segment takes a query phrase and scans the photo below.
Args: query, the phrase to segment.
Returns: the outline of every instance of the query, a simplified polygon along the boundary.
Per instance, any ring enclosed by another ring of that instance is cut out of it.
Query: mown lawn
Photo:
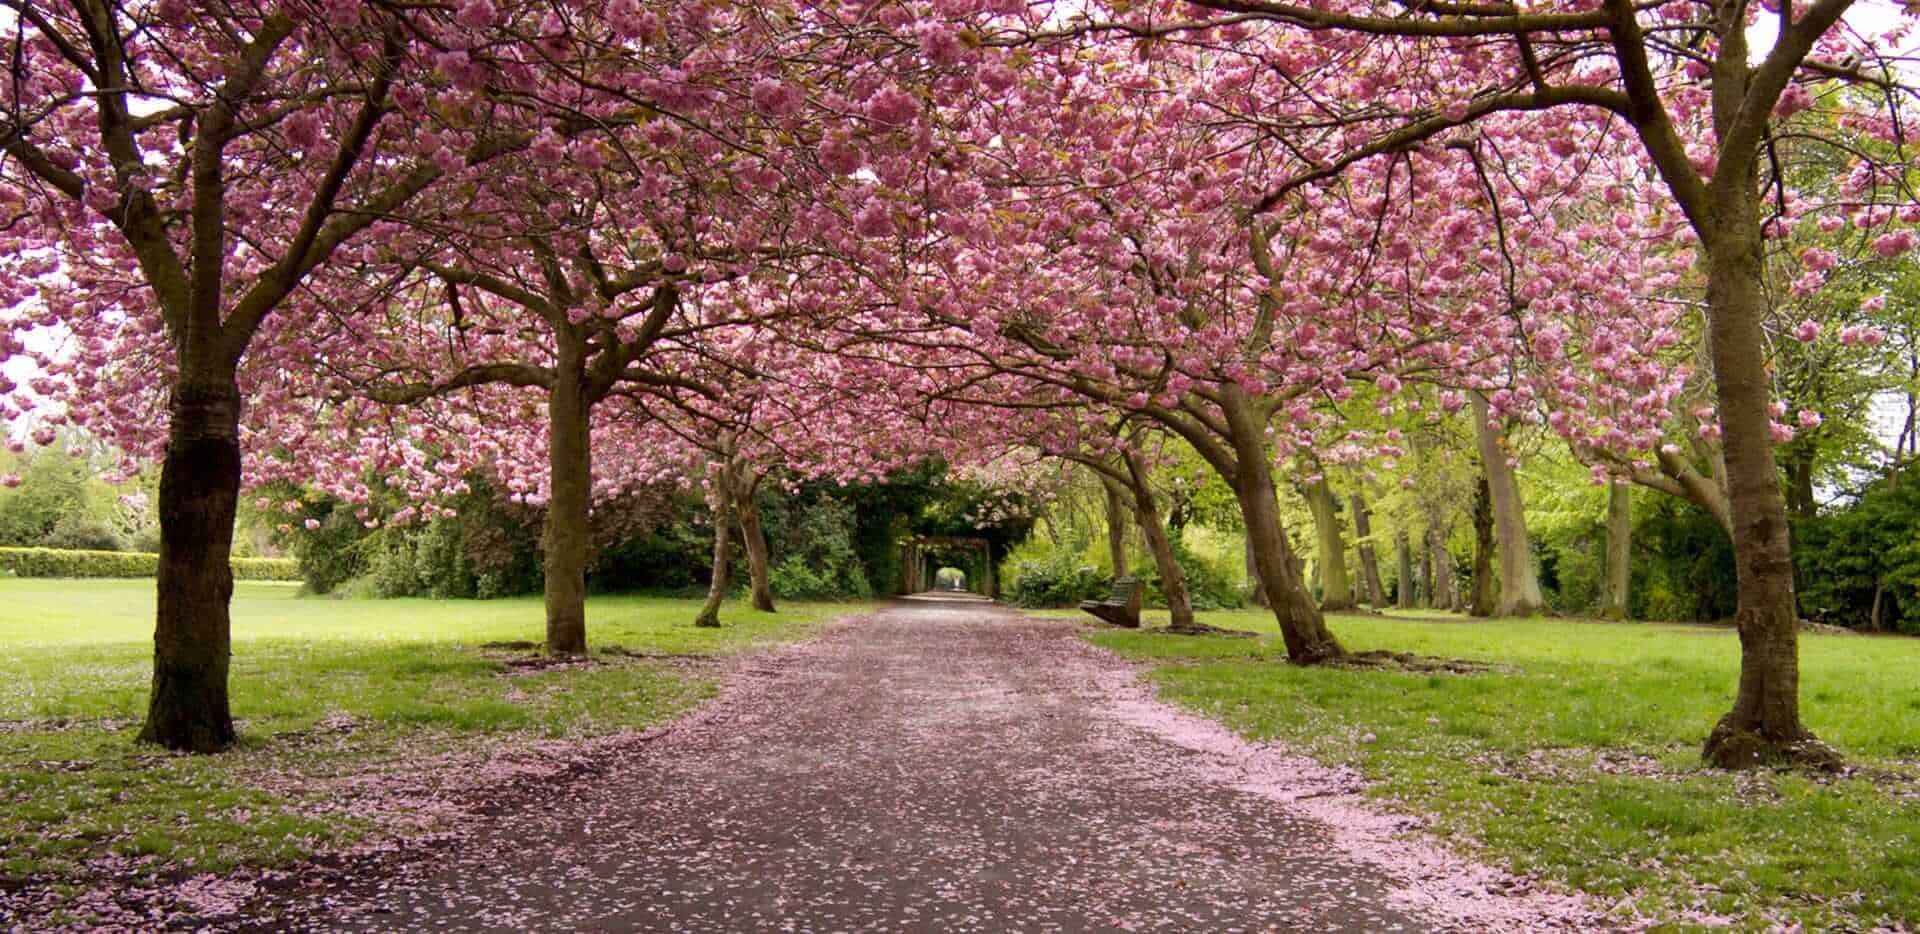
[[[1164,698],[1219,720],[1251,739],[1275,740],[1327,762],[1354,766],[1375,783],[1370,793],[1394,807],[1429,816],[1432,829],[1483,858],[1581,888],[1614,905],[1687,928],[1716,916],[1751,930],[1801,923],[1811,930],[1861,930],[1920,919],[1920,639],[1809,634],[1801,645],[1804,715],[1809,727],[1846,753],[1857,771],[1837,780],[1785,773],[1732,774],[1699,767],[1698,743],[1731,700],[1737,669],[1737,639],[1730,630],[1691,626],[1538,620],[1339,616],[1330,623],[1350,650],[1387,649],[1491,663],[1489,672],[1465,675],[1297,668],[1287,665],[1271,616],[1261,610],[1202,614],[1204,622],[1263,633],[1258,639],[1105,631],[1089,636],[1095,643],[1154,664],[1149,676]]]
[[[826,619],[859,611],[855,605],[789,604],[776,616],[729,604],[721,630],[692,627],[699,601],[646,597],[593,597],[588,604],[588,636],[596,651],[592,665],[513,670],[511,664],[537,653],[481,645],[543,638],[540,600],[340,600],[300,596],[292,585],[240,582],[233,603],[232,705],[243,737],[238,749],[218,756],[174,756],[132,742],[147,699],[154,595],[152,581],[0,580],[0,885],[83,879],[101,859],[118,857],[171,873],[282,863],[363,834],[370,828],[350,820],[316,819],[270,779],[286,771],[340,775],[391,769],[431,756],[550,738],[581,738],[643,728],[668,720],[712,693],[714,668],[697,658],[735,653],[806,635]],[[696,658],[641,658],[601,651],[613,646],[644,655]]]

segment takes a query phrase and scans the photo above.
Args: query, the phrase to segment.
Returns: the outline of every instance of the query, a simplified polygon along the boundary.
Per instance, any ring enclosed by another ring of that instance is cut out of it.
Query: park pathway
[[[510,812],[458,845],[321,893],[286,890],[247,912],[260,927],[383,930],[906,931],[1269,930],[1353,931],[1531,929],[1583,923],[1543,911],[1526,897],[1459,888],[1460,872],[1427,866],[1420,881],[1391,861],[1368,860],[1322,815],[1255,790],[1220,763],[1222,754],[1179,744],[1148,723],[1159,716],[1125,664],[1080,642],[1071,624],[1030,620],[977,601],[921,599],[900,602],[798,647],[752,660],[722,697],[608,773],[560,787],[558,801]]]

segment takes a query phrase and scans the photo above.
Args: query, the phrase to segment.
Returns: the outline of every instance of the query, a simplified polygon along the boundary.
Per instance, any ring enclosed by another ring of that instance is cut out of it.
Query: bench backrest
[[[1130,603],[1135,593],[1139,588],[1139,580],[1129,577],[1121,577],[1114,580],[1112,591],[1109,602],[1124,604]]]

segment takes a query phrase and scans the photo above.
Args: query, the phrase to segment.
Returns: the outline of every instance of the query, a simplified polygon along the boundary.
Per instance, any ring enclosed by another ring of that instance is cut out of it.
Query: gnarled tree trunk
[[[161,541],[158,563],[154,669],[148,713],[139,738],[177,750],[209,753],[228,747],[236,738],[229,702],[230,606],[233,584],[230,556],[241,475],[241,455],[238,440],[239,395],[231,373],[180,379],[173,391],[168,437],[159,490]]]
[[[559,655],[585,653],[585,577],[590,541],[589,514],[591,493],[590,404],[587,398],[580,348],[563,339],[548,404],[550,490],[543,533],[544,590],[547,652]]]
[[[1252,606],[1267,607],[1269,602],[1264,582],[1261,578],[1254,552],[1251,533],[1246,536],[1244,544],[1245,569],[1248,582],[1248,601]]]
[[[714,534],[713,563],[708,596],[694,622],[697,627],[717,627],[721,625],[718,613],[730,583],[731,543],[731,531],[735,521],[734,513],[735,465],[729,455],[721,461],[719,477],[714,485],[715,505],[713,519]]]
[[[1370,518],[1362,495],[1356,491],[1351,497],[1357,540],[1357,549],[1364,579],[1368,589],[1370,605],[1376,610],[1384,609],[1388,604],[1380,572],[1376,549],[1371,538]]]
[[[1606,619],[1627,619],[1628,613],[1632,525],[1630,491],[1628,484],[1615,482],[1609,485],[1607,520],[1605,575],[1598,615]]]
[[[1524,509],[1516,476],[1501,432],[1490,422],[1487,402],[1478,392],[1471,394],[1472,414],[1477,445],[1491,497],[1500,573],[1497,612],[1503,616],[1527,616],[1540,612],[1546,606],[1534,566],[1530,536],[1525,524]]]
[[[776,612],[776,607],[770,585],[770,557],[756,496],[760,478],[756,475],[740,492],[737,505],[738,521],[748,561],[752,605],[755,609],[767,612]]]
[[[1353,609],[1356,605],[1346,561],[1346,547],[1336,501],[1326,481],[1322,478],[1302,485],[1302,492],[1313,517],[1316,536],[1316,557],[1321,579],[1321,610],[1325,612]]]

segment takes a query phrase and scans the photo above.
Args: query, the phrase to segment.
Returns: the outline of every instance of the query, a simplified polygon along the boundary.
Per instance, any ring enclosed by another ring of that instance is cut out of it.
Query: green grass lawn
[[[597,653],[610,645],[657,656],[716,656],[744,651],[809,634],[820,621],[860,610],[855,605],[789,604],[776,616],[729,603],[720,630],[690,626],[700,601],[649,597],[593,597],[588,604],[588,633],[596,664],[508,673],[508,663],[533,652],[481,648],[481,643],[543,638],[540,600],[340,600],[301,596],[294,585],[244,582],[236,584],[231,694],[242,737],[238,749],[218,756],[173,756],[132,742],[147,698],[154,594],[152,581],[0,579],[0,881],[83,879],[89,861],[117,855],[173,871],[217,871],[238,865],[280,863],[356,837],[370,828],[350,821],[316,819],[272,779],[281,772],[342,775],[397,766],[442,752],[476,751],[490,744],[595,736],[656,725],[684,711],[715,690],[711,664]]]
[[[1353,765],[1374,782],[1371,793],[1399,808],[1430,816],[1433,829],[1474,853],[1523,873],[1538,873],[1686,927],[1690,912],[1712,911],[1756,930],[1795,920],[1812,929],[1866,930],[1879,923],[1920,919],[1920,639],[1811,634],[1802,641],[1802,691],[1805,722],[1860,767],[1855,776],[1831,780],[1776,773],[1737,775],[1700,768],[1698,744],[1731,701],[1737,670],[1738,641],[1731,630],[1675,625],[1338,616],[1330,624],[1350,650],[1385,649],[1492,663],[1494,670],[1469,676],[1289,667],[1271,617],[1264,610],[1202,614],[1204,622],[1263,633],[1258,640],[1104,631],[1089,637],[1102,646],[1155,664],[1149,676],[1165,698],[1206,715],[1255,740],[1277,740],[1328,763]]]

